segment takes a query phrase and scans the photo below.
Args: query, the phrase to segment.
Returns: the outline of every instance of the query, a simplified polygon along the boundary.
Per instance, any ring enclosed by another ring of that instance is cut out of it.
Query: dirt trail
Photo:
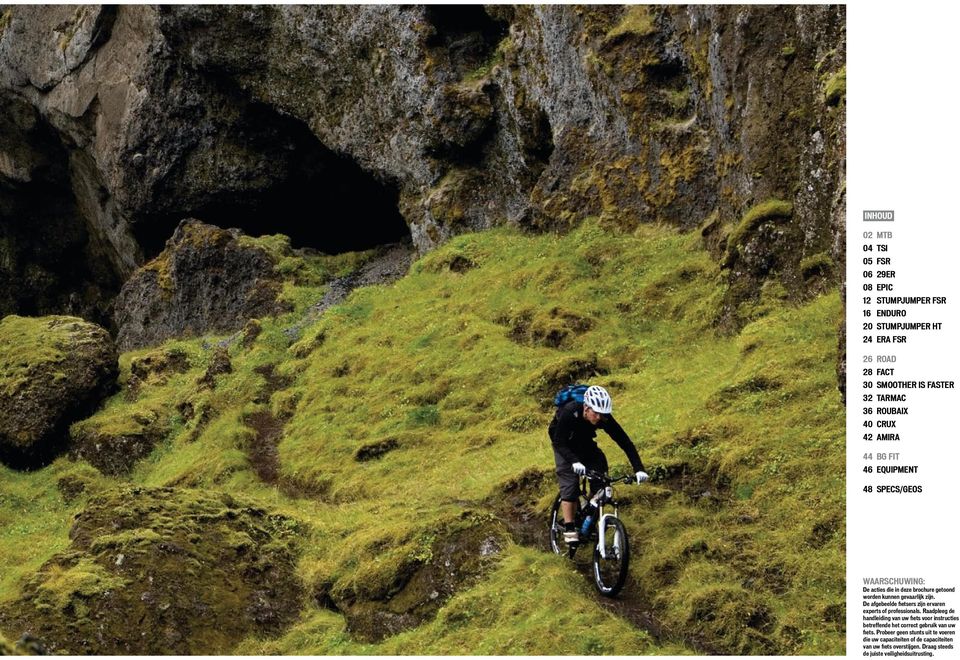
[[[268,408],[247,416],[244,421],[256,433],[246,449],[252,467],[259,478],[269,484],[277,484],[279,477],[279,453],[277,447],[282,435],[285,420],[277,417]],[[254,402],[269,405],[272,394],[290,386],[290,380],[277,374],[273,363],[254,369],[264,378],[265,382]]]
[[[292,342],[301,335],[304,328],[318,319],[326,309],[342,301],[357,287],[394,282],[408,271],[414,255],[411,245],[403,243],[381,246],[380,252],[357,271],[349,275],[331,281],[322,299],[309,308],[300,321],[284,330]],[[285,420],[277,417],[267,409],[247,416],[243,421],[256,432],[246,451],[252,467],[260,479],[269,484],[278,485],[292,497],[312,497],[319,494],[305,489],[301,485],[284,482],[280,477],[279,453],[277,447],[282,435]],[[270,364],[255,369],[266,380],[254,403],[269,404],[272,394],[290,386],[289,380],[275,373],[275,365]],[[229,346],[242,336],[242,330],[221,342],[220,346]]]
[[[277,447],[283,428],[283,423],[268,411],[261,411],[248,416],[245,421],[255,432],[255,436],[247,449],[247,455],[252,467],[259,478],[266,483],[273,484],[277,483],[279,472],[279,455]]]

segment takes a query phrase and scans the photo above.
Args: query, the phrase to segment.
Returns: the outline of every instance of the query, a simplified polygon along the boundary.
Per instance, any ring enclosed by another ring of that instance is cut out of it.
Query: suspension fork
[[[598,514],[599,520],[597,528],[598,536],[597,542],[600,554],[603,559],[607,559],[607,547],[605,541],[605,531],[608,519],[618,517],[618,510],[615,505],[612,513],[605,513],[603,504],[601,503],[598,508]]]

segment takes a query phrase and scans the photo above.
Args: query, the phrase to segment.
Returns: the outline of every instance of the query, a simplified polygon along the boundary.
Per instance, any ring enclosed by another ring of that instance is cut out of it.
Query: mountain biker
[[[612,416],[612,401],[608,392],[600,386],[591,386],[584,392],[583,403],[573,400],[558,408],[548,430],[554,452],[558,480],[560,488],[561,506],[564,522],[564,541],[570,544],[579,542],[579,533],[576,527],[575,519],[579,495],[578,477],[590,470],[606,474],[608,467],[607,459],[595,441],[597,427],[603,429],[620,447],[626,454],[635,472],[638,484],[646,481],[648,476],[635,446],[627,434]],[[599,486],[591,482],[591,491],[597,490]]]

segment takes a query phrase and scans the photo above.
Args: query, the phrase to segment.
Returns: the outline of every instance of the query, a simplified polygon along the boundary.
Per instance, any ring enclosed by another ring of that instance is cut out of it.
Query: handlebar
[[[622,483],[627,484],[632,483],[636,483],[636,476],[627,475],[619,477],[613,477],[591,470],[587,470],[583,477],[596,481],[599,481],[605,485],[611,485],[617,483]]]

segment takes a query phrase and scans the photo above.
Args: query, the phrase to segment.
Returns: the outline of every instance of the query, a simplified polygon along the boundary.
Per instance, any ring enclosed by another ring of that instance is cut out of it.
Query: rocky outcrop
[[[77,318],[67,317],[26,318],[9,316],[0,321],[0,460],[11,467],[32,468],[44,465],[65,448],[69,424],[90,412],[115,387],[118,370],[116,349],[110,335],[105,329]]]
[[[120,428],[105,428],[97,424],[81,422],[71,427],[70,434],[71,455],[77,459],[86,461],[106,475],[123,475],[128,474],[137,461],[149,455],[156,444],[166,436],[170,430],[168,422],[151,411],[135,415]]]
[[[123,350],[156,344],[170,337],[237,330],[252,318],[278,313],[284,308],[278,300],[283,280],[276,272],[276,257],[235,230],[223,230],[191,219],[181,223],[161,254],[136,272],[124,285],[116,301],[115,316],[118,329],[118,345]]]
[[[303,589],[295,574],[297,551],[291,539],[298,528],[294,520],[245,504],[227,495],[172,488],[127,488],[96,495],[77,517],[71,532],[71,547],[48,561],[25,585],[19,598],[0,607],[0,628],[14,635],[26,634],[39,639],[53,653],[109,655],[154,655],[229,654],[236,643],[250,634],[275,635],[295,620],[303,603]]]
[[[337,582],[322,581],[314,587],[314,599],[319,604],[342,612],[347,620],[347,628],[353,636],[366,641],[380,641],[385,638],[416,627],[433,618],[439,610],[452,596],[474,584],[495,565],[506,542],[504,531],[494,520],[466,511],[460,519],[451,523],[450,528],[440,531],[423,558],[414,557],[397,568],[397,572],[383,585],[365,584],[359,585],[348,580]]]
[[[300,240],[322,250],[361,235],[386,244],[407,230],[421,252],[455,234],[508,221],[539,228],[566,227],[588,215],[599,215],[609,227],[630,228],[641,222],[664,222],[687,228],[701,227],[720,258],[729,235],[751,208],[773,199],[789,202],[797,237],[783,272],[801,271],[801,261],[829,253],[833,283],[844,259],[834,218],[843,204],[845,19],[843,6],[598,6],[382,6],[235,6],[12,7],[4,11],[0,32],[0,91],[13,102],[35,110],[46,154],[60,153],[63,189],[73,191],[74,220],[119,278],[128,276],[143,258],[157,253],[180,219],[189,216],[255,233],[305,231]],[[0,176],[13,182],[40,156],[8,156],[25,129],[14,127],[0,136],[5,157]],[[823,287],[823,280],[788,277],[782,282],[796,298]],[[729,275],[734,290],[752,279],[732,268]],[[740,298],[728,300],[734,324]],[[389,217],[391,207],[402,216],[401,229]]]
[[[106,475],[127,475],[136,462],[150,454],[155,445],[170,434],[174,402],[156,402],[139,406],[128,414],[118,414],[107,409],[73,424],[70,428],[70,453],[76,459],[85,460]],[[129,401],[136,401],[144,389],[166,385],[170,379],[190,370],[190,362],[187,354],[179,347],[168,347],[133,357],[124,384],[124,397]]]

